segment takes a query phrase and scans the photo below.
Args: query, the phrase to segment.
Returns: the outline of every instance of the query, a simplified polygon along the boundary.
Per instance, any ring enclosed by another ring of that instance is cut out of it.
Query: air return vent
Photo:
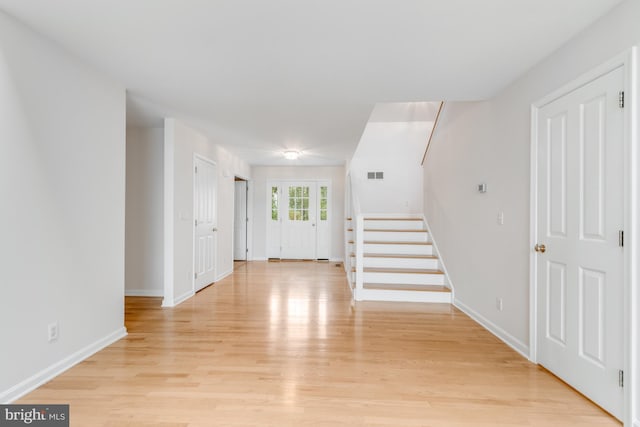
[[[382,172],[367,172],[367,178],[370,180],[380,180],[384,179],[384,173]]]

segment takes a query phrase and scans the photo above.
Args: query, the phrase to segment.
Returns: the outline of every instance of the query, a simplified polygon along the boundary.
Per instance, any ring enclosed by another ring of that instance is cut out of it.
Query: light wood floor
[[[352,307],[343,269],[330,263],[295,262],[265,263],[238,264],[235,274],[208,288],[175,309],[162,309],[157,298],[126,298],[126,318],[128,337],[105,349],[22,399],[20,403],[70,403],[72,426],[456,426],[621,426],[618,422],[550,374],[526,361],[459,311],[447,305],[387,303],[360,303]]]

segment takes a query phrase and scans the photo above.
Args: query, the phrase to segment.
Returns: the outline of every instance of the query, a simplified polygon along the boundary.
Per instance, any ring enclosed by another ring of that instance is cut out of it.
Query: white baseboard
[[[459,299],[454,299],[454,306],[461,310],[471,318],[509,346],[528,360],[529,360],[529,346],[516,338],[468,306],[460,301]]]
[[[264,257],[255,257],[250,260],[251,261],[268,261],[268,258]]]
[[[164,297],[164,289],[151,289],[153,290],[145,289],[125,289],[125,296],[149,297]]]
[[[180,296],[174,299],[173,306],[176,306],[180,304],[186,300],[194,296],[196,294],[191,290],[186,292]]]
[[[124,326],[117,330],[61,360],[30,377],[9,389],[0,393],[0,402],[3,404],[8,404],[18,399],[34,390],[79,363],[83,361],[104,348],[126,336],[128,332]]]
[[[174,307],[180,304],[186,300],[194,296],[195,294],[194,290],[189,290],[180,296],[176,298],[173,299],[173,301],[169,300],[168,302],[167,298],[164,298],[162,303],[162,307],[169,308]]]
[[[214,281],[217,282],[221,280],[222,280],[233,273],[233,269],[231,269],[226,272],[222,273],[223,274],[218,275],[217,279]]]

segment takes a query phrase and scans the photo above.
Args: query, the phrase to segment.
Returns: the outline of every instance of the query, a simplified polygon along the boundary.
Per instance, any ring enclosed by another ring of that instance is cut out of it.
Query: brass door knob
[[[536,244],[534,248],[535,251],[540,253],[544,253],[546,250],[546,246],[543,244]]]

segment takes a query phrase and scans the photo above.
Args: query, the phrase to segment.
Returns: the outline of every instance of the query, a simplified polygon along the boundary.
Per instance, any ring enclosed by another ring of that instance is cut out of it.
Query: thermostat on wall
[[[486,183],[482,183],[478,185],[478,192],[481,193],[486,193],[487,189],[487,187]]]

